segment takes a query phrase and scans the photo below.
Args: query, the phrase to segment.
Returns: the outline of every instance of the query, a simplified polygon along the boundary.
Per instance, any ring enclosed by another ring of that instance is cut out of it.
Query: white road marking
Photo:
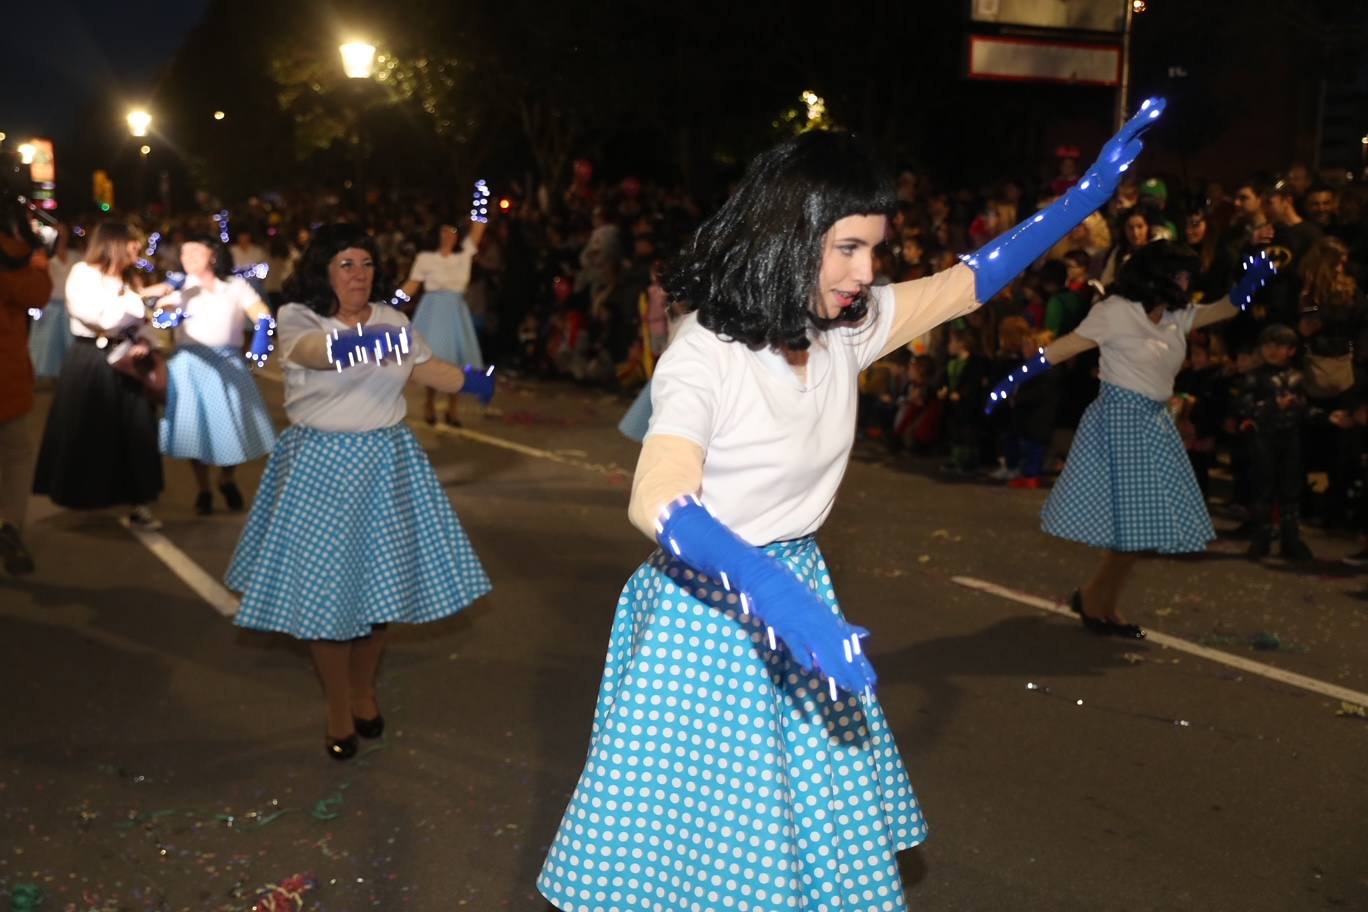
[[[1203,646],[1184,639],[1146,628],[1147,641],[1272,680],[1338,700],[1368,707],[1368,694],[1291,672],[1235,655]],[[971,577],[957,576],[951,578],[956,584],[1073,619],[1077,618],[1069,607],[1051,600]]]
[[[184,583],[223,616],[230,617],[238,613],[239,601],[220,582],[191,559],[160,532],[130,529],[130,533],[173,571]]]

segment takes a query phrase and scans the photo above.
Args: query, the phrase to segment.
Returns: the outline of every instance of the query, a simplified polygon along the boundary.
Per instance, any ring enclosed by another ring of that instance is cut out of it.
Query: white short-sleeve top
[[[242,345],[244,328],[250,323],[247,313],[248,308],[261,301],[259,296],[246,281],[240,278],[215,279],[211,287],[202,286],[195,277],[188,277],[179,294],[182,308],[187,316],[176,328],[176,339],[179,344],[194,344],[215,347]]]
[[[144,323],[146,316],[146,308],[140,296],[118,277],[106,275],[93,265],[83,262],[72,265],[65,284],[65,295],[70,328],[74,336],[88,338],[121,332]]]
[[[435,251],[420,252],[415,258],[409,280],[423,283],[425,291],[451,291],[464,293],[469,285],[473,260],[477,249],[471,237],[467,235],[458,250],[445,255]]]
[[[728,342],[698,323],[696,312],[684,317],[670,346],[661,357],[651,380],[653,416],[647,435],[682,436],[705,450],[701,498],[718,519],[754,546],[813,534],[829,514],[849,460],[855,429],[859,373],[876,359],[889,339],[894,316],[893,286],[870,288],[870,313],[861,325],[841,327],[814,334],[804,381],[782,355],[770,349],[754,351],[739,342]],[[967,281],[957,274],[935,286],[941,296],[961,296],[966,300],[926,302],[947,314],[973,308],[973,277],[966,268]]]
[[[282,305],[277,317],[277,353],[282,359],[285,382],[285,409],[290,422],[319,430],[341,432],[364,432],[393,426],[406,417],[404,389],[414,365],[428,361],[432,355],[427,343],[410,327],[408,319],[399,311],[384,304],[372,303],[370,315],[364,324],[409,327],[411,353],[401,365],[388,360],[382,365],[362,364],[341,371],[309,369],[293,362],[290,357],[296,343],[306,334],[322,331],[355,332],[355,324],[347,325],[336,319],[322,316],[303,304]]]
[[[1155,400],[1166,401],[1172,396],[1174,379],[1182,367],[1186,353],[1186,338],[1196,318],[1197,308],[1191,305],[1176,311],[1165,311],[1158,323],[1153,322],[1140,304],[1113,294],[1095,304],[1074,332],[1097,343],[1100,350],[1100,380],[1133,391]]]

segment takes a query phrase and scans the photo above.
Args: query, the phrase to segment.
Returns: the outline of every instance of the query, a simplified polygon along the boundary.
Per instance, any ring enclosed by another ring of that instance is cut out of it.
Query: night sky
[[[186,33],[201,20],[209,0],[149,0],[131,5],[107,0],[24,0],[7,6],[0,32],[0,127],[11,139],[30,135],[62,137],[102,98],[122,99],[122,106],[144,100],[151,92],[160,69],[171,59]],[[121,119],[121,109],[112,115]]]

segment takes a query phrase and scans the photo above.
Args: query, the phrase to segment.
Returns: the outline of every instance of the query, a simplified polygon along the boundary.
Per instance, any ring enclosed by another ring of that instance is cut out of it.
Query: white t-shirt
[[[804,382],[782,356],[769,348],[754,352],[741,343],[725,341],[698,323],[696,312],[683,317],[673,340],[658,362],[651,384],[653,414],[647,436],[662,434],[682,437],[701,445],[705,454],[701,498],[718,519],[754,546],[814,534],[829,513],[847,464],[854,437],[859,372],[875,360],[889,335],[894,312],[892,286],[871,288],[870,315],[861,327],[843,327],[814,335]]]
[[[195,277],[189,277],[179,294],[182,308],[188,316],[175,330],[177,344],[195,344],[214,347],[241,346],[243,339],[243,330],[250,322],[246,310],[261,299],[247,282],[240,278],[216,279],[211,289],[204,288]],[[175,298],[166,303],[175,307]]]
[[[282,358],[285,382],[285,409],[290,422],[324,431],[361,432],[390,427],[405,419],[406,411],[404,388],[414,366],[432,358],[431,350],[419,334],[409,328],[411,353],[400,365],[388,360],[382,366],[363,364],[340,371],[307,369],[289,360],[295,345],[305,334],[322,331],[355,332],[355,325],[346,325],[335,319],[321,316],[302,304],[285,304],[277,315],[277,353]],[[409,321],[401,312],[383,304],[373,303],[366,325],[410,326]]]
[[[1130,300],[1114,295],[1095,303],[1075,331],[1080,335],[1097,343],[1100,349],[1100,377],[1102,381],[1136,392],[1154,400],[1167,401],[1172,395],[1174,378],[1182,367],[1186,352],[1186,338],[1196,318],[1198,307],[1191,305],[1179,311],[1165,311],[1158,324],[1151,321],[1142,306]]]
[[[102,334],[112,334],[143,323],[146,317],[146,309],[139,295],[128,287],[120,278],[106,275],[94,266],[84,262],[77,262],[71,267],[65,286],[66,305],[72,334],[77,337],[94,338]]]
[[[458,251],[444,255],[435,251],[420,252],[414,261],[409,280],[423,283],[424,291],[451,291],[464,293],[469,285],[472,265],[476,249],[471,237],[467,235]]]

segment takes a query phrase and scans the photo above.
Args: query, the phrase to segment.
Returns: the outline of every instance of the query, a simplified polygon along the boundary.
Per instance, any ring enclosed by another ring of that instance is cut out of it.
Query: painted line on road
[[[1368,694],[1291,672],[1201,645],[1146,627],[1147,641],[1252,674],[1335,699],[1368,707]],[[1076,616],[1069,607],[1048,599],[971,577],[955,576],[950,580],[961,586],[983,592],[1076,620]]]
[[[207,602],[221,615],[227,617],[235,616],[239,608],[239,601],[214,577],[197,564],[160,532],[134,529],[129,528],[129,532],[175,573],[186,585]]]

